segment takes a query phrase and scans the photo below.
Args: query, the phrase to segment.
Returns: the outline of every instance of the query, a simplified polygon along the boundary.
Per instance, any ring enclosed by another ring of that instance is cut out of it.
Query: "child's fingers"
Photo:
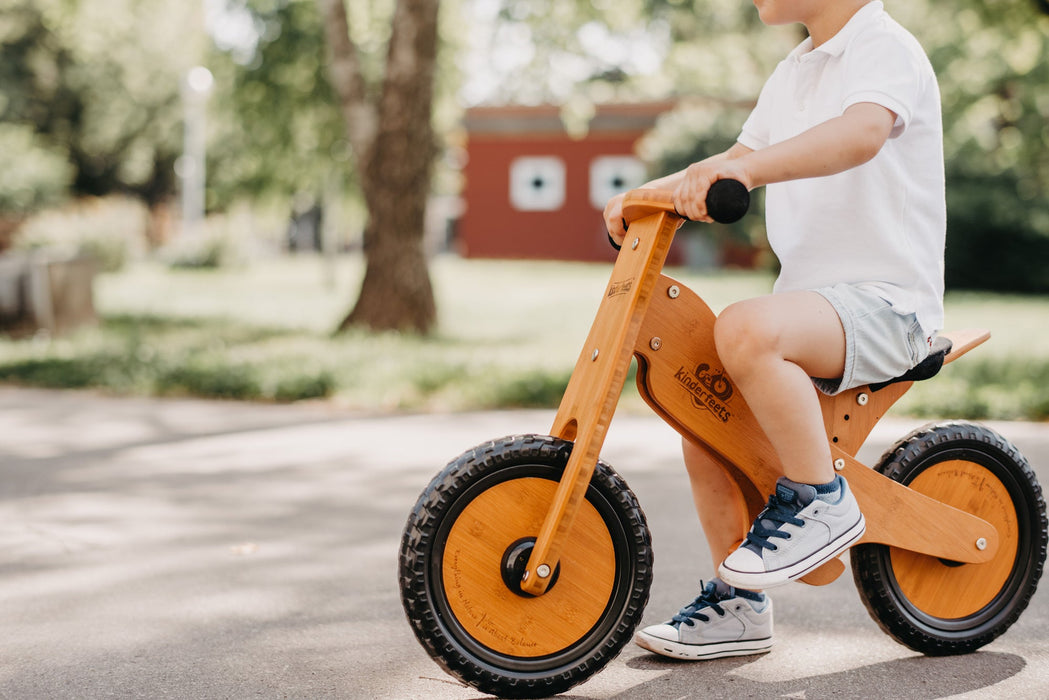
[[[692,221],[711,222],[706,210],[706,193],[709,186],[702,181],[695,181],[687,178],[674,193],[674,202],[676,211]]]
[[[679,212],[692,220],[710,223],[712,220],[707,213],[706,199],[709,188],[716,179],[716,175],[707,162],[702,162],[692,164],[686,171],[686,175],[675,195],[675,204],[678,205],[680,200]]]
[[[617,245],[621,244],[626,234],[627,225],[623,218],[622,211],[622,197],[617,195],[610,200],[607,205],[603,214],[606,228],[611,238]]]

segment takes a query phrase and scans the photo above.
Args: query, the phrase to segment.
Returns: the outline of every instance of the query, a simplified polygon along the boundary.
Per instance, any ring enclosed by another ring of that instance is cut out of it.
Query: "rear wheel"
[[[403,604],[415,634],[431,656],[450,673],[482,691],[505,697],[543,697],[565,691],[595,673],[617,655],[639,624],[651,582],[652,553],[647,523],[634,495],[609,465],[599,462],[547,592],[535,598],[521,591],[519,581],[572,449],[572,443],[546,436],[517,436],[495,441],[466,452],[437,475],[419,499],[408,520],[400,549],[400,581]]]
[[[1042,491],[1026,459],[1003,437],[986,427],[965,423],[949,423],[923,427],[897,443],[883,458],[877,470],[921,493],[987,520],[997,529],[1001,546],[992,561],[976,565],[944,560],[880,544],[862,544],[851,549],[853,575],[863,601],[872,617],[887,633],[906,646],[929,655],[961,654],[980,648],[1006,631],[1028,605],[1042,573],[1047,544],[1047,516]]]

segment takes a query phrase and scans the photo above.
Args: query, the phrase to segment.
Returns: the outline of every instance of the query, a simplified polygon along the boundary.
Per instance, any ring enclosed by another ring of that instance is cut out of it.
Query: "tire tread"
[[[886,545],[862,544],[854,547],[850,555],[853,575],[861,600],[872,618],[884,632],[905,646],[930,656],[939,656],[969,653],[987,644],[1005,632],[1018,618],[1033,597],[1042,572],[1047,552],[1047,525],[1046,506],[1042,490],[1028,461],[1009,441],[988,427],[961,421],[953,421],[922,426],[903,438],[883,455],[877,470],[895,481],[902,481],[908,474],[912,464],[930,450],[952,443],[978,444],[991,448],[1011,464],[1021,487],[1029,489],[1028,495],[1037,521],[1032,533],[1034,540],[1032,570],[1004,616],[983,633],[966,636],[937,636],[915,625],[893,599],[890,581],[879,563]]]
[[[547,676],[528,676],[499,669],[465,654],[445,635],[427,591],[428,556],[440,519],[461,487],[504,465],[509,457],[534,459],[541,464],[565,464],[573,444],[547,435],[514,435],[477,445],[449,463],[426,487],[410,514],[402,537],[399,555],[399,582],[404,610],[417,637],[427,652],[447,673],[484,692],[508,698],[544,697],[562,692],[590,677],[619,653],[639,623],[648,598],[652,575],[652,546],[645,516],[636,498],[619,475],[609,465],[599,461],[591,480],[605,495],[614,497],[618,514],[626,516],[627,531],[633,539],[636,565],[629,598],[614,629],[601,645],[575,666]]]

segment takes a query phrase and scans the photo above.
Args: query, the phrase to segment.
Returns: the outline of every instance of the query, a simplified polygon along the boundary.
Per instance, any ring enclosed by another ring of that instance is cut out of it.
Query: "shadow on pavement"
[[[634,700],[649,698],[803,698],[810,700],[821,698],[860,698],[870,700],[907,698],[913,700],[940,698],[987,688],[1019,673],[1026,665],[1026,661],[1018,655],[994,652],[979,652],[971,655],[944,657],[913,656],[822,675],[776,682],[755,681],[731,672],[748,662],[743,659],[724,659],[698,664],[675,661],[652,655],[642,655],[628,662],[629,667],[641,670],[666,670],[665,674],[633,688],[620,698]]]
[[[979,652],[969,655],[942,657],[916,656],[892,660],[828,674],[776,682],[752,680],[732,672],[750,663],[749,658],[730,658],[699,663],[675,660],[647,654],[630,659],[626,665],[635,670],[666,672],[661,675],[615,696],[613,700],[696,700],[758,698],[792,698],[804,700],[820,700],[824,698],[866,700],[926,700],[949,697],[988,688],[1021,672],[1027,664],[1023,658],[1014,654],[995,652]],[[570,693],[554,696],[554,700],[595,700],[590,696]],[[478,695],[470,700],[483,700],[492,696]],[[449,678],[448,683],[460,685]]]

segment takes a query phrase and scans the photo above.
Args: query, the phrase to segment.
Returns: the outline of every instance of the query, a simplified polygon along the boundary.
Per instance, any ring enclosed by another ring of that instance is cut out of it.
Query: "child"
[[[828,394],[901,375],[928,355],[932,335],[942,327],[943,261],[945,218],[942,135],[938,88],[932,68],[917,41],[885,13],[881,2],[866,0],[754,0],[764,24],[801,22],[810,35],[773,71],[736,143],[726,151],[645,186],[673,191],[676,210],[691,219],[709,222],[704,197],[712,182],[730,177],[751,188],[767,185],[767,237],[782,266],[772,294],[730,305],[716,320],[714,337],[719,357],[781,459],[784,475],[740,547],[738,537],[750,519],[740,506],[739,488],[713,453],[685,440],[684,457],[698,513],[719,575],[670,621],[641,630],[634,641],[651,651],[680,658],[708,658],[764,652],[772,645],[772,605],[762,590],[800,578],[857,541],[865,531],[864,519],[845,480],[834,472],[816,388]],[[610,200],[604,213],[609,233],[619,243],[625,234],[621,195]]]

